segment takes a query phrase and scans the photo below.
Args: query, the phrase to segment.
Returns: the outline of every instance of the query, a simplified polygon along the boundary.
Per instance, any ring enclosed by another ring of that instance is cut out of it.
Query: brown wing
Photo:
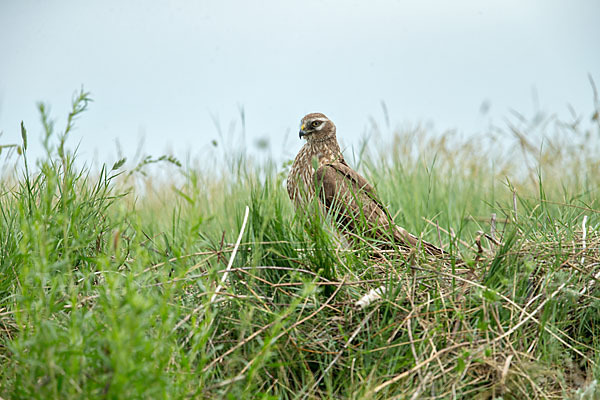
[[[387,210],[377,198],[374,188],[369,184],[365,178],[351,168],[343,161],[339,161],[324,165],[318,168],[314,175],[314,182],[316,191],[319,195],[326,209],[330,212],[341,228],[356,232],[360,230],[365,230],[379,236],[384,232],[393,233],[393,229],[390,229],[390,217]]]
[[[341,188],[349,189],[353,193],[363,193],[374,202],[372,212],[377,209],[389,217],[388,211],[378,199],[374,188],[365,178],[346,164],[345,160],[338,161],[321,166],[315,174],[316,179],[315,183],[318,187],[319,174],[323,172],[323,185],[329,185],[330,190],[335,187],[330,184],[334,183],[338,192],[327,194],[332,194],[339,193]],[[330,171],[328,175],[325,170]],[[327,187],[323,188],[328,192]]]
[[[377,197],[374,187],[368,183],[366,179],[347,165],[344,160],[324,165],[318,168],[313,177],[315,188],[321,199],[326,209],[330,212],[341,228],[356,232],[360,227],[380,238],[392,235],[394,239],[408,246],[413,247],[418,246],[419,240],[404,229],[394,224],[388,211]],[[443,254],[444,251],[433,245],[426,242],[421,242],[430,254]]]

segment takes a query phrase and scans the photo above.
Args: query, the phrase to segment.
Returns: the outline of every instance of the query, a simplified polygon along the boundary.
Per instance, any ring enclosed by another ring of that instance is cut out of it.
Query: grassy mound
[[[77,162],[66,145],[74,120],[87,107],[88,95],[82,91],[75,97],[65,130],[57,133],[44,107],[40,107],[46,131],[43,143],[47,155],[31,166],[27,156],[27,134],[24,128],[16,167],[3,170],[0,192],[0,396],[7,398],[408,398],[597,398],[596,382],[600,375],[600,249],[598,191],[600,182],[598,100],[591,124],[576,118],[567,124],[552,117],[519,119],[505,131],[466,140],[451,133],[433,137],[419,128],[395,133],[392,141],[371,143],[355,164],[374,185],[399,224],[466,261],[465,265],[429,258],[417,251],[407,254],[391,251],[375,253],[367,238],[363,247],[352,250],[337,248],[327,231],[296,216],[283,188],[287,171],[270,160],[258,161],[244,153],[230,154],[225,162],[211,168],[181,168],[173,158],[145,159],[130,168],[124,160],[95,172]],[[170,179],[136,173],[150,162],[167,160]],[[378,295],[365,307],[357,307],[356,302],[375,288]]]

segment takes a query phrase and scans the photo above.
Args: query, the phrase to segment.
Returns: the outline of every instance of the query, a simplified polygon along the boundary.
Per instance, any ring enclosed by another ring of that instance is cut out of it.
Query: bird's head
[[[302,118],[299,134],[299,138],[306,138],[307,141],[323,141],[331,138],[335,138],[336,128],[333,122],[323,114],[319,113],[310,113]]]

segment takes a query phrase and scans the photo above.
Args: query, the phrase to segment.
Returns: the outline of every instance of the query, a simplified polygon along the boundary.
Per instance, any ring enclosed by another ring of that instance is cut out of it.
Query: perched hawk
[[[372,237],[388,241],[392,239],[404,247],[412,248],[422,245],[428,253],[435,255],[445,254],[443,250],[429,243],[422,241],[394,223],[386,207],[378,200],[374,188],[358,173],[351,168],[344,159],[336,138],[336,128],[333,122],[322,113],[311,113],[302,118],[299,137],[306,139],[306,144],[301,148],[292,165],[287,181],[287,191],[297,210],[305,207],[317,194],[324,210],[330,213],[343,234],[366,232]]]

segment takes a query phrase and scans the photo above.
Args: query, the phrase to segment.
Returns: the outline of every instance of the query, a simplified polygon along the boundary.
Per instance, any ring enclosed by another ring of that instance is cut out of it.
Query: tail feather
[[[422,240],[411,234],[403,228],[397,225],[396,224],[394,231],[394,238],[398,241],[410,247],[414,248],[423,247],[428,254],[436,256],[449,256],[449,253],[441,248],[423,240]]]

